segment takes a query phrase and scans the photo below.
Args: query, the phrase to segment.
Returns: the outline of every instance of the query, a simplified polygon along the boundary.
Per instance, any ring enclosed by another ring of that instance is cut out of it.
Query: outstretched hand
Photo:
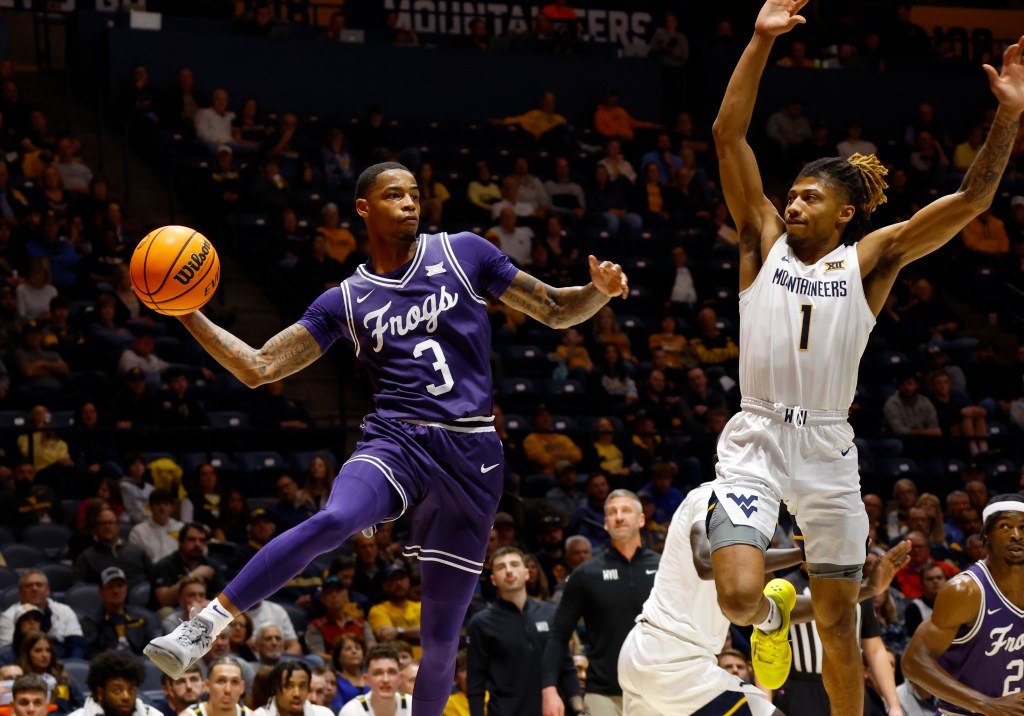
[[[1011,45],[1004,51],[1001,71],[997,72],[991,65],[986,64],[982,66],[989,78],[990,86],[1000,105],[1019,113],[1024,111],[1024,64],[1022,64],[1022,54],[1024,54],[1024,36]]]
[[[761,9],[755,23],[755,33],[776,37],[792,30],[796,25],[805,23],[807,19],[797,14],[806,4],[809,0],[768,0]]]
[[[868,580],[873,593],[877,595],[885,591],[900,570],[909,563],[909,555],[912,545],[909,540],[902,540],[887,551],[885,555],[878,560]]]
[[[596,288],[604,294],[613,298],[617,296],[627,298],[629,294],[628,280],[620,265],[608,261],[598,262],[595,256],[589,254],[588,259],[592,282]]]

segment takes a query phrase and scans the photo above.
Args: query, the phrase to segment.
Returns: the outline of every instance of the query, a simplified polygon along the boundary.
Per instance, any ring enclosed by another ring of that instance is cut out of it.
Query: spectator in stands
[[[67,673],[57,654],[54,640],[45,633],[37,632],[27,636],[22,644],[18,657],[18,663],[26,674],[36,674],[52,684],[50,691],[50,703],[56,706],[55,713],[60,716],[73,712],[85,703],[85,697],[79,686]]]
[[[765,130],[768,137],[774,144],[776,149],[783,160],[792,163],[798,155],[800,146],[811,139],[812,133],[811,126],[807,118],[803,114],[804,106],[801,98],[793,97],[787,101],[786,106],[770,116]]]
[[[674,486],[673,482],[678,471],[677,466],[671,462],[656,462],[651,467],[650,471],[651,481],[640,489],[640,493],[650,496],[654,504],[653,518],[659,525],[668,525],[684,498],[683,492]]]
[[[163,558],[154,565],[152,581],[155,600],[160,607],[172,607],[179,604],[179,594],[186,577],[201,577],[206,581],[208,593],[217,594],[225,584],[224,579],[217,568],[211,565],[206,556],[206,551],[209,529],[201,523],[187,523],[181,528],[178,538],[178,548],[176,552]]]
[[[292,275],[303,277],[303,285],[306,289],[299,289],[299,300],[303,302],[315,300],[322,292],[337,285],[352,272],[330,256],[328,252],[328,238],[326,233],[318,231],[310,241],[308,253],[299,258],[294,267]]]
[[[574,465],[565,459],[556,463],[554,469],[555,485],[546,492],[542,501],[545,506],[562,516],[564,523],[568,521],[583,504],[583,496],[577,489],[577,471]]]
[[[512,175],[517,179],[517,199],[533,206],[538,210],[547,211],[551,206],[551,201],[548,195],[543,182],[530,172],[528,157],[520,155],[515,158]]]
[[[877,154],[877,146],[873,143],[865,139],[861,136],[862,130],[862,126],[858,120],[851,120],[847,126],[847,133],[844,139],[839,142],[836,147],[838,154],[847,158],[856,153],[866,156],[870,154]]]
[[[187,498],[191,511],[187,511],[184,501],[182,508],[182,517],[188,521],[195,521],[204,524],[211,530],[217,526],[224,501],[223,493],[216,468],[211,463],[202,463],[197,467],[193,482]]]
[[[48,699],[50,687],[44,679],[34,674],[26,676],[20,673],[16,677],[10,680],[9,689],[5,695],[9,697],[9,703],[4,707],[6,712],[15,716],[45,716],[49,708]],[[21,672],[20,666],[16,669]],[[8,682],[7,677],[3,679]]]
[[[127,519],[134,525],[146,521],[147,509],[150,494],[154,491],[151,473],[142,456],[137,453],[131,453],[125,456],[124,463],[123,477],[119,480],[119,487],[122,503],[125,509]]]
[[[596,471],[588,475],[585,486],[585,499],[582,505],[577,511],[570,522],[569,531],[586,537],[594,548],[602,547],[608,543],[609,537],[604,525],[604,504],[610,490],[607,478],[603,473]]]
[[[912,636],[920,624],[926,619],[930,618],[936,597],[940,588],[945,584],[948,578],[944,569],[939,563],[933,563],[921,569],[920,574],[922,585],[922,593],[920,597],[914,598],[906,605],[904,613],[904,621],[908,636]]]
[[[934,115],[934,107],[930,103],[922,102],[916,107],[916,117],[905,129],[903,139],[907,148],[912,149],[921,147],[920,136],[924,131],[928,133],[944,148],[951,146],[948,135],[943,126],[936,121]]]
[[[37,472],[36,479],[44,484],[52,485],[58,488],[69,486],[73,478],[74,461],[70,458],[68,445],[52,429],[52,415],[45,405],[36,405],[28,412],[27,427],[34,429],[32,433],[18,436],[17,443],[23,459],[31,459]]]
[[[933,560],[930,550],[928,539],[923,533],[916,531],[907,532],[906,539],[912,543],[909,564],[897,573],[896,581],[903,596],[909,599],[915,599],[921,597],[924,592],[922,577],[926,568],[936,564],[941,567],[947,578],[951,578],[959,572],[957,568],[946,562]]]
[[[670,305],[685,315],[691,315],[697,305],[698,297],[692,273],[688,266],[688,254],[683,246],[674,246],[671,251],[674,273],[669,298]]]
[[[491,213],[492,219],[497,219],[504,208],[511,207],[519,220],[527,223],[536,222],[544,216],[546,212],[545,207],[525,201],[520,196],[518,178],[514,175],[509,175],[504,178],[501,185],[501,191],[502,199],[491,206]]]
[[[45,573],[36,569],[27,569],[21,574],[18,584],[17,603],[4,610],[0,617],[0,647],[6,647],[12,643],[16,618],[20,606],[31,605],[42,611],[43,623],[48,624],[47,632],[53,640],[60,658],[83,658],[84,650],[81,627],[77,616],[72,608],[51,598],[48,580]]]
[[[276,666],[285,655],[282,628],[277,624],[268,621],[254,631],[253,640],[256,659],[252,663],[254,670],[264,666]]]
[[[965,173],[979,152],[984,140],[984,128],[979,125],[975,125],[970,128],[966,140],[956,146],[953,155],[952,162],[953,166],[958,172]]]
[[[895,22],[888,27],[885,36],[885,48],[890,54],[907,57],[928,57],[934,54],[931,40],[926,31],[920,26],[911,21],[912,4],[905,2],[897,4]]]
[[[450,198],[450,194],[447,188],[439,181],[435,177],[433,166],[430,162],[422,162],[416,175],[418,187],[420,191],[421,219],[434,224],[438,224],[442,221],[444,205]]]
[[[58,351],[44,347],[45,335],[42,321],[30,320],[23,323],[21,345],[14,351],[12,368],[21,385],[32,391],[30,396],[38,398],[63,389],[65,378],[71,370]]]
[[[608,139],[614,138],[630,142],[634,141],[636,130],[650,128],[655,129],[661,127],[657,123],[634,119],[629,112],[619,105],[619,99],[617,91],[613,89],[607,89],[603,94],[601,102],[595,112],[593,120],[594,127],[597,132]]]
[[[966,540],[966,550],[970,563],[974,563],[986,558],[988,555],[988,549],[983,537],[979,534],[972,534]]]
[[[349,701],[340,709],[338,716],[361,716],[366,713],[387,713],[402,714],[411,713],[411,696],[397,691],[400,667],[399,655],[391,645],[379,644],[370,649],[366,657],[366,670],[365,679],[370,694],[358,696]]]
[[[44,631],[44,615],[38,607],[30,604],[17,604],[13,607],[11,643],[0,649],[0,663],[14,662],[21,652],[24,643],[28,636]]]
[[[619,412],[636,401],[639,396],[636,384],[631,376],[632,369],[630,364],[624,357],[620,348],[617,344],[611,343],[603,347],[602,356],[596,364],[597,377],[602,393],[611,401],[607,406],[614,412]]]
[[[659,183],[665,185],[669,183],[675,169],[682,166],[682,160],[672,152],[671,135],[666,130],[658,133],[655,148],[643,155],[640,165],[645,168],[652,163],[657,165],[659,174]]]
[[[714,410],[727,410],[728,406],[725,395],[716,387],[710,384],[708,377],[703,368],[696,366],[687,371],[687,383],[688,389],[683,395],[683,401],[691,410],[696,421],[703,425],[705,424],[709,413]]]
[[[693,364],[695,360],[686,338],[678,332],[678,326],[675,316],[669,313],[664,313],[661,318],[659,332],[652,334],[648,337],[648,347],[652,353],[656,350],[663,351],[666,365],[673,369],[678,370],[689,364]]]
[[[635,190],[632,205],[641,216],[645,226],[658,230],[671,229],[678,229],[682,227],[682,220],[679,212],[681,199],[674,187],[661,183],[660,172],[656,163],[650,162],[643,165],[643,178]]]
[[[485,221],[492,217],[491,207],[502,199],[502,190],[495,181],[486,160],[477,162],[477,175],[469,184],[467,188],[467,198],[471,206],[466,208],[470,211],[470,217],[475,220]]]
[[[637,362],[632,353],[630,340],[627,334],[623,332],[613,309],[609,306],[604,306],[595,316],[592,323],[593,337],[597,345],[604,347],[610,344],[617,347],[622,358],[632,365]]]
[[[637,179],[637,173],[626,157],[622,154],[621,142],[617,139],[612,138],[607,142],[605,150],[605,156],[598,162],[598,166],[603,166],[607,171],[610,179],[613,183],[621,177],[628,181],[630,185],[634,184]]]
[[[368,624],[362,616],[362,611],[348,598],[348,589],[338,576],[329,576],[324,581],[320,596],[325,613],[322,617],[312,620],[307,626],[304,637],[305,644],[310,653],[318,655],[328,661],[338,640],[343,634],[351,634],[362,638],[373,639],[373,632],[368,628]]]
[[[216,148],[215,162],[210,171],[211,208],[218,212],[229,212],[236,211],[241,205],[242,190],[241,174],[234,161],[234,153],[230,144],[222,144]]]
[[[272,132],[264,144],[263,152],[268,159],[289,160],[299,160],[307,157],[310,153],[298,132],[298,117],[293,113],[282,114],[275,132]]]
[[[276,525],[271,514],[263,508],[257,508],[252,511],[247,529],[247,541],[237,549],[229,563],[228,570],[229,575],[233,576],[273,537],[276,531]]]
[[[260,398],[250,410],[253,427],[295,429],[304,429],[310,427],[313,423],[302,401],[297,399],[284,397],[285,380],[264,384]]]
[[[162,386],[161,375],[172,366],[154,353],[155,341],[152,329],[146,325],[134,325],[131,330],[132,334],[132,340],[130,346],[124,350],[119,359],[117,369],[118,373],[124,375],[134,368],[139,368],[143,373],[148,383],[155,388]]]
[[[62,505],[52,487],[36,483],[37,472],[33,463],[23,459],[14,466],[12,488],[0,493],[0,514],[4,515],[2,523],[13,528],[18,535],[26,527],[34,524],[52,522],[60,523],[63,517]]]
[[[281,174],[279,161],[273,157],[268,157],[252,180],[249,192],[252,208],[258,212],[271,214],[278,213],[291,203],[291,195],[288,183]]]
[[[278,501],[270,511],[272,517],[277,527],[277,532],[282,532],[293,527],[307,519],[316,511],[299,499],[299,486],[296,480],[289,474],[283,474],[276,478],[275,485]]]
[[[220,513],[218,524],[214,529],[212,534],[214,539],[236,543],[245,542],[247,526],[250,518],[250,513],[245,494],[237,488],[231,488],[226,492],[224,508]]]
[[[570,163],[565,156],[558,156],[555,161],[555,178],[545,182],[544,187],[551,204],[551,211],[564,220],[568,221],[572,225],[576,225],[586,212],[586,198],[582,187],[572,179]]]
[[[611,180],[607,167],[600,162],[595,169],[594,180],[585,194],[587,213],[599,220],[614,238],[636,239],[642,231],[642,219],[639,214],[630,211],[629,193],[623,185],[629,183],[625,180]]]
[[[30,203],[24,194],[18,189],[10,185],[9,172],[6,163],[0,161],[0,220],[9,225],[15,226],[30,212]]]
[[[336,127],[329,131],[325,145],[321,149],[321,166],[329,189],[339,195],[352,190],[355,185],[356,177],[354,160],[348,148],[344,130]]]
[[[93,177],[92,171],[81,159],[78,154],[81,147],[80,142],[69,137],[64,137],[57,141],[57,153],[53,160],[53,165],[59,172],[65,187],[70,191],[87,194],[89,190],[89,185]]]
[[[889,544],[894,544],[906,534],[909,528],[909,510],[916,505],[918,498],[918,492],[916,484],[907,477],[894,482],[890,508],[886,516],[886,528],[887,540]]]
[[[197,110],[194,119],[196,136],[199,141],[207,146],[211,153],[221,146],[233,146],[236,141],[236,136],[233,132],[233,124],[235,117],[235,113],[228,110],[229,102],[229,96],[226,90],[221,87],[213,91],[211,106]]]
[[[145,551],[134,545],[122,543],[118,533],[118,518],[113,509],[106,508],[99,511],[95,520],[92,534],[94,542],[80,554],[74,563],[75,579],[100,584],[103,571],[108,567],[115,566],[120,567],[125,573],[129,589],[139,583],[151,580],[153,565]]]
[[[950,378],[946,372],[941,370],[930,373],[928,379],[929,397],[936,409],[939,426],[943,436],[976,438],[967,441],[972,458],[988,450],[988,428],[985,419],[987,412],[984,408],[972,404],[970,398],[964,393],[952,390]]]
[[[29,260],[27,280],[19,283],[16,290],[17,302],[17,312],[27,320],[47,320],[49,316],[49,303],[59,293],[51,282],[51,272],[49,260],[43,256],[37,256]]]
[[[919,393],[920,386],[916,373],[906,373],[899,382],[897,392],[886,401],[883,408],[888,429],[894,434],[904,436],[941,436],[941,431],[935,406],[927,397]]]
[[[356,559],[355,572],[352,583],[352,588],[367,597],[371,603],[377,603],[383,601],[386,597],[383,587],[384,575],[388,563],[379,555],[379,548],[375,539],[358,533],[354,538],[353,550]]]
[[[575,281],[572,274],[579,262],[579,249],[563,228],[562,222],[558,215],[548,213],[544,222],[544,233],[540,241],[547,247],[549,258],[560,271],[560,277],[558,285],[566,285]]]
[[[499,248],[520,267],[529,264],[532,242],[534,235],[533,230],[528,227],[516,225],[517,217],[513,206],[506,206],[500,211],[498,224],[487,230],[485,237],[492,241],[497,240]]]
[[[158,420],[161,427],[180,428],[200,428],[209,426],[209,420],[200,402],[188,394],[188,377],[184,369],[173,365],[164,372],[163,379],[168,388],[160,394],[161,408]]]
[[[930,188],[940,188],[944,186],[949,165],[949,160],[941,143],[931,132],[922,129],[917,136],[917,145],[915,150],[910,153],[909,162],[912,175],[916,182],[923,186]]]
[[[191,69],[183,66],[178,72],[174,86],[166,93],[160,113],[160,120],[162,125],[168,128],[184,131],[189,137],[194,136],[194,120],[199,109],[208,105],[206,97],[194,88],[194,75]]]
[[[199,576],[187,576],[181,580],[178,598],[178,611],[169,613],[162,621],[162,629],[166,632],[171,631],[181,623],[191,618],[191,611],[194,606],[199,611],[208,603],[209,599],[207,595],[206,580]]]
[[[160,406],[159,398],[155,390],[146,379],[146,375],[140,367],[133,367],[125,374],[116,390],[109,407],[109,415],[115,427],[125,429],[152,427],[157,425]]]
[[[27,178],[36,178],[49,166],[54,157],[56,151],[57,137],[49,130],[48,117],[41,109],[32,109],[29,114],[29,124],[22,137],[20,145],[23,157],[22,170]]]
[[[143,647],[160,633],[161,625],[145,610],[127,606],[128,584],[124,573],[119,567],[111,566],[102,571],[99,592],[103,605],[98,612],[84,615],[82,621],[86,657],[90,659],[100,652],[112,649],[124,649],[141,657]]]
[[[199,703],[208,691],[203,678],[203,672],[198,662],[187,668],[179,679],[173,679],[165,673],[160,675],[160,685],[167,703],[167,710],[162,712],[164,716],[176,716],[190,706]]]
[[[638,400],[632,409],[637,412],[642,412],[654,419],[657,428],[664,432],[682,429],[693,432],[699,429],[688,407],[683,403],[680,395],[668,382],[663,371],[655,369],[650,371],[640,387]]]
[[[533,431],[527,435],[523,442],[524,453],[532,468],[539,472],[551,475],[557,463],[564,460],[577,465],[583,457],[580,449],[570,437],[553,431],[553,422],[551,412],[542,403],[535,412],[533,422]]]
[[[302,656],[302,649],[297,637],[295,626],[284,607],[272,601],[262,601],[253,606],[247,613],[252,620],[254,633],[257,639],[261,628],[266,625],[274,625],[280,627],[282,635],[284,651],[289,655]]]
[[[806,43],[800,40],[793,40],[789,46],[789,52],[776,62],[777,66],[788,68],[811,69],[819,67],[820,63],[812,59],[808,56]]]
[[[82,370],[87,362],[87,351],[85,337],[77,325],[73,325],[70,321],[70,300],[64,296],[58,295],[53,298],[50,303],[50,310],[51,318],[44,331],[43,346],[54,347],[69,365],[70,370]]]
[[[47,212],[40,230],[34,233],[27,243],[26,252],[29,258],[31,270],[33,260],[43,260],[50,273],[50,281],[55,289],[66,294],[76,290],[78,280],[77,267],[82,258],[65,234],[66,229],[54,214]],[[33,303],[41,300],[42,296],[35,292],[31,296],[27,296]],[[49,317],[49,311],[44,309],[39,315]],[[40,306],[34,305],[31,310],[39,310]],[[50,291],[44,286],[45,291]]]
[[[698,334],[691,339],[691,346],[701,366],[734,365],[738,358],[739,349],[731,337],[720,328],[717,315],[712,308],[704,308],[698,314]]]
[[[155,564],[165,557],[174,553],[178,548],[178,537],[183,526],[182,522],[172,517],[176,502],[174,495],[167,489],[155,489],[148,495],[149,517],[134,526],[129,535],[129,543],[140,547],[145,550],[151,560]]]
[[[369,684],[366,680],[363,670],[363,666],[366,650],[363,638],[349,633],[342,633],[335,643],[332,655],[332,662],[337,673],[336,694],[330,705],[333,710],[339,708],[349,701],[361,695],[369,693]]]
[[[421,603],[409,598],[411,584],[408,569],[403,562],[395,562],[385,569],[383,588],[388,599],[372,606],[368,617],[368,621],[378,642],[393,642],[399,639],[413,644],[413,657],[418,660],[423,654],[420,645],[420,617]]]
[[[991,209],[987,209],[970,221],[962,230],[962,240],[964,247],[987,258],[994,257],[1001,257],[1010,251],[1010,239],[1005,227],[1004,222],[992,214]]]
[[[542,93],[538,107],[532,109],[521,115],[516,115],[490,121],[509,126],[516,126],[531,135],[538,144],[551,149],[563,145],[566,137],[571,138],[571,131],[565,117],[555,111],[557,98],[554,92],[547,90]]]
[[[563,330],[561,341],[551,356],[552,361],[559,363],[556,372],[563,369],[568,377],[580,381],[586,385],[594,369],[594,365],[585,346],[583,335],[573,327]]]
[[[91,693],[85,701],[84,707],[74,712],[72,716],[160,716],[160,711],[138,699],[138,691],[145,679],[145,670],[141,661],[127,652],[112,650],[97,655],[90,663],[87,680],[87,684]]]

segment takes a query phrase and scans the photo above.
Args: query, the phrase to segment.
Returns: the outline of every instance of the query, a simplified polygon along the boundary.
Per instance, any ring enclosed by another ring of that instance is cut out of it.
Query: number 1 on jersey
[[[813,306],[810,304],[803,304],[800,309],[802,314],[802,322],[800,339],[799,344],[799,350],[804,351],[808,349],[809,339],[809,333]]]

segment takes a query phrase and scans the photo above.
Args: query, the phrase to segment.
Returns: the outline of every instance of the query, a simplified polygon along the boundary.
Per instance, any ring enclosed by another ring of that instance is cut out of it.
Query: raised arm
[[[745,289],[754,281],[763,261],[763,257],[784,231],[784,224],[774,207],[764,195],[762,181],[755,156],[746,138],[752,116],[759,83],[776,37],[805,22],[804,18],[797,14],[808,0],[768,0],[762,8],[756,21],[754,35],[742,55],[731,77],[718,115],[712,127],[720,169],[722,186],[729,211],[736,223],[740,239],[740,290]]]
[[[321,354],[319,346],[307,329],[299,324],[293,324],[268,340],[261,348],[255,349],[229,332],[212,323],[200,311],[178,317],[183,325],[213,358],[247,386],[253,388],[263,384],[274,382],[297,372],[314,362]]]
[[[618,296],[624,298],[628,297],[628,281],[620,266],[607,261],[600,262],[592,255],[588,257],[592,282],[584,286],[555,288],[522,271],[518,273],[500,298],[503,303],[523,312],[550,327],[564,329],[589,319],[612,298]]]
[[[1024,66],[1022,62],[1023,37],[1005,50],[1001,72],[988,65],[984,65],[993,93],[999,101],[999,107],[985,142],[969,168],[959,189],[952,194],[942,197],[915,213],[909,220],[876,230],[860,241],[858,252],[869,304],[876,314],[880,311],[900,269],[913,261],[937,250],[955,236],[976,216],[990,206],[1003,174],[1012,150],[1024,105]]]

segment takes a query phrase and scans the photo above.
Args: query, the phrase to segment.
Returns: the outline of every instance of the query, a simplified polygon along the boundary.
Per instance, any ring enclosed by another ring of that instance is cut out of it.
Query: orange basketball
[[[130,274],[134,291],[144,305],[163,315],[183,315],[201,308],[213,295],[220,279],[220,263],[216,251],[209,240],[197,231],[184,226],[165,226],[149,233],[138,244],[131,259]]]

